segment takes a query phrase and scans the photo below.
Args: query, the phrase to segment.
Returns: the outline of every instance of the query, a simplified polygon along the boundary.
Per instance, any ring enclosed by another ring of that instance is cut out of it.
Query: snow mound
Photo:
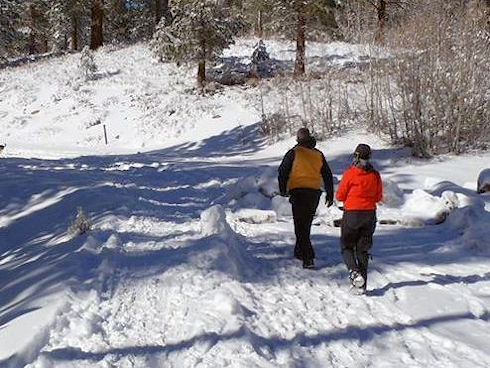
[[[403,204],[404,200],[404,193],[400,188],[397,183],[389,179],[383,179],[383,195],[382,204],[383,204],[389,207],[397,207]]]
[[[280,196],[275,196],[272,200],[271,202],[272,210],[279,216],[283,217],[292,216],[292,209],[290,204],[288,198]]]
[[[327,225],[333,227],[338,226],[338,220],[342,219],[343,213],[343,212],[338,206],[334,205],[330,207],[320,205],[317,211],[318,214],[322,222]],[[324,203],[325,199],[324,200],[323,194],[321,200],[320,198],[320,203]]]
[[[229,191],[225,197],[225,202],[234,206],[237,208],[252,208],[262,210],[272,210],[272,205],[271,201],[279,192],[277,177],[277,172],[275,168],[271,167],[264,170],[260,175],[247,177],[237,182]]]
[[[276,168],[270,167],[263,172],[260,176],[257,181],[258,189],[260,193],[269,198],[273,198],[275,196],[279,194],[279,189],[277,176],[278,176]]]
[[[247,274],[252,267],[253,261],[240,241],[239,235],[234,232],[229,225],[226,219],[226,214],[224,208],[220,205],[215,205],[202,212],[201,217],[201,234],[205,237],[209,237],[206,245],[198,252],[192,256],[190,260],[193,265],[200,269],[206,269],[212,272],[217,271],[231,274],[234,278],[239,278],[243,275]]]
[[[209,208],[202,212],[200,218],[201,232],[203,236],[221,235],[229,233],[232,231],[228,224],[226,220],[226,214],[224,208],[220,205],[216,205]]]
[[[490,169],[483,169],[485,170],[481,171],[478,177],[477,185],[477,189],[478,193],[481,193],[490,192]]]
[[[444,222],[449,211],[446,201],[440,197],[434,196],[424,190],[416,189],[414,191],[406,196],[406,200],[401,209],[402,218],[400,219],[402,224],[414,226],[420,226],[428,224],[438,224]]]
[[[276,212],[269,210],[261,210],[246,208],[239,210],[233,214],[234,219],[238,221],[247,223],[252,224],[256,224],[271,223],[276,222],[277,217]]]

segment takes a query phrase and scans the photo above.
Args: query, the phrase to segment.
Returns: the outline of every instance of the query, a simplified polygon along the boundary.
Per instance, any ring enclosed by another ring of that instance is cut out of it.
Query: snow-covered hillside
[[[477,175],[489,165],[490,153],[422,160],[411,158],[407,150],[394,148],[355,125],[340,136],[318,143],[338,180],[349,163],[353,148],[362,141],[371,145],[385,185],[385,198],[379,209],[367,296],[351,296],[339,248],[339,229],[331,225],[342,214],[336,206],[328,209],[321,203],[311,233],[317,256],[315,270],[304,270],[293,256],[294,232],[288,201],[277,196],[276,169],[284,153],[294,144],[293,138],[270,144],[257,132],[260,112],[256,87],[226,87],[215,94],[201,95],[194,91],[194,69],[153,63],[144,44],[120,50],[105,49],[96,55],[100,78],[89,83],[77,81],[77,54],[0,71],[0,143],[8,143],[0,158],[0,360],[0,367],[401,367],[490,367],[489,317],[490,273],[490,196],[476,194]],[[363,58],[363,47],[337,43],[310,45],[309,54],[314,68],[358,62]],[[294,55],[293,45],[275,41],[266,44],[273,57],[289,66]],[[81,236],[68,231],[80,206],[92,223],[91,230]],[[246,62],[256,40],[243,40],[225,55]],[[104,143],[103,124],[108,130],[109,145]]]

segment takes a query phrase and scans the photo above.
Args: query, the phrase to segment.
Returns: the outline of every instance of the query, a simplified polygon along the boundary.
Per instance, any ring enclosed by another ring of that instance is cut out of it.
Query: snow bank
[[[401,217],[401,223],[407,225],[416,226],[420,226],[428,224],[438,224],[444,222],[449,210],[445,200],[440,197],[434,196],[423,190],[419,189],[415,189],[414,191],[406,196],[405,203],[400,207]]]
[[[443,248],[447,250],[465,249],[479,254],[490,255],[490,246],[488,240],[490,236],[490,213],[485,210],[485,201],[473,191],[448,181],[426,180],[426,189],[416,189],[405,195],[394,181],[384,179],[385,188],[383,201],[378,208],[378,219],[381,224],[400,224],[406,226],[420,226],[444,224],[451,231],[455,231],[463,235]]]
[[[462,234],[462,237],[450,243],[447,248],[452,250],[459,249],[465,249],[483,255],[490,256],[490,213],[485,210],[485,202],[476,196],[470,197],[460,193],[444,192],[446,198],[451,197],[455,206],[454,210],[448,215],[447,220],[448,225]]]

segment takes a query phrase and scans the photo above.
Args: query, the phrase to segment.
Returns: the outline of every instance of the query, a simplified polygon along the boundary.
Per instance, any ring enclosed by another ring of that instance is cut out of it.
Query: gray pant
[[[343,256],[344,262],[349,270],[358,270],[367,282],[367,273],[369,256],[368,252],[372,245],[373,241],[373,236],[376,226],[376,210],[369,210],[367,211],[345,211],[343,215],[341,230],[341,251]]]

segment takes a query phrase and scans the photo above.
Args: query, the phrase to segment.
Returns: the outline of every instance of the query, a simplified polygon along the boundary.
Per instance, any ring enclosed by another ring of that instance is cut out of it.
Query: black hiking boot
[[[313,259],[308,259],[310,260],[303,260],[303,268],[306,269],[314,269],[314,263]]]

